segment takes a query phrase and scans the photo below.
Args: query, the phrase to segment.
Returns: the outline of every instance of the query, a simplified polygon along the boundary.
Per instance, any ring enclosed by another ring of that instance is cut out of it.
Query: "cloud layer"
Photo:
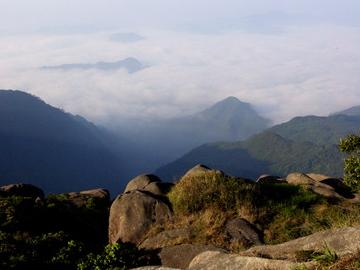
[[[285,121],[294,116],[311,114],[324,115],[354,105],[360,105],[360,53],[358,49],[360,42],[360,29],[356,27],[327,24],[285,26],[280,33],[264,33],[235,30],[216,34],[205,34],[175,31],[145,30],[138,32],[146,39],[133,43],[111,42],[111,31],[80,34],[39,34],[4,36],[0,37],[0,89],[21,89],[39,96],[51,104],[62,108],[73,113],[80,114],[95,122],[105,124],[119,122],[132,118],[172,117],[181,114],[188,114],[202,109],[212,103],[231,95],[253,104],[265,116],[277,122]],[[100,71],[96,70],[46,71],[37,68],[41,66],[49,66],[70,63],[91,63],[99,61],[114,62],[129,57],[134,57],[150,67],[131,75],[124,71]]]

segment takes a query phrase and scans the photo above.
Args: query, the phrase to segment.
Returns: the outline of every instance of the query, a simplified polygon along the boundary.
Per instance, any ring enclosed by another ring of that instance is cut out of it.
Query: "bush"
[[[149,254],[137,249],[136,246],[128,243],[124,244],[114,243],[116,244],[107,245],[104,250],[101,254],[90,254],[78,264],[77,269],[80,270],[123,270],[131,268],[134,268],[146,265],[155,264],[160,264],[154,257]]]
[[[188,176],[184,178],[178,183],[174,187],[169,194],[169,198],[173,206],[175,212],[186,214],[187,213],[193,213],[208,208],[217,208],[225,211],[233,209],[242,204],[252,204],[255,184],[248,181],[222,175],[215,172],[207,172],[194,176]]]
[[[340,140],[340,150],[348,154],[348,156],[345,160],[344,173],[344,182],[349,186],[355,191],[360,191],[360,135],[350,135],[343,139]]]

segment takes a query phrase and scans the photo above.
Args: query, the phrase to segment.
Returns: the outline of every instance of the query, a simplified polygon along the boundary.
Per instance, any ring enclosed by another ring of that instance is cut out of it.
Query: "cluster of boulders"
[[[193,231],[187,226],[180,228],[156,231],[156,227],[161,227],[173,218],[172,206],[167,196],[174,184],[162,182],[157,176],[150,174],[144,174],[135,178],[128,183],[124,192],[116,197],[112,202],[110,209],[108,234],[110,243],[125,242],[133,243],[142,249],[153,250],[158,250],[162,266],[144,267],[140,269],[189,269],[193,270],[208,269],[292,269],[301,265],[297,261],[297,253],[305,251],[320,251],[326,246],[331,247],[338,256],[356,252],[360,247],[360,227],[345,228],[322,232],[277,245],[263,245],[262,235],[253,224],[240,216],[226,221],[223,231],[224,236],[232,244],[250,248],[238,254],[228,254],[225,250],[209,245],[197,245],[191,243]],[[261,175],[254,184],[276,184],[287,183],[301,186],[318,194],[331,199],[345,199],[351,202],[359,202],[359,196],[355,197],[341,179],[315,174],[290,173],[286,178],[268,175]],[[110,193],[104,189],[92,190],[62,194],[63,200],[76,206],[81,207],[87,204],[90,198],[102,202],[106,208],[110,206]],[[27,184],[15,184],[0,187],[0,196],[21,196],[33,198],[36,203],[45,200],[44,192],[35,186]],[[197,165],[186,173],[184,177],[195,177],[203,173],[210,172],[225,176],[224,171],[214,170],[203,165]],[[311,266],[311,262],[305,264]]]
[[[173,217],[172,207],[166,195],[174,184],[168,183],[163,183],[156,175],[140,175],[129,182],[123,194],[119,195],[113,202],[110,210],[109,227],[109,243],[122,242],[130,242],[135,244],[140,248],[159,251],[162,266],[140,268],[144,269],[191,269],[196,270],[209,269],[293,269],[301,264],[296,262],[295,254],[300,251],[307,250],[322,250],[327,243],[340,255],[355,251],[360,245],[360,228],[347,228],[334,231],[323,232],[275,246],[263,245],[261,234],[254,225],[240,217],[227,221],[225,225],[224,232],[231,242],[236,242],[246,247],[255,246],[240,254],[229,254],[225,251],[210,245],[197,245],[191,244],[191,229],[187,227],[162,231],[149,237],[148,231],[167,222]],[[317,174],[292,173],[285,178],[268,175],[263,175],[256,180],[256,184],[277,183],[287,183],[301,186],[325,197],[337,199],[353,199],[353,195],[343,183],[342,179],[339,179]],[[184,177],[190,176],[195,177],[205,172],[214,172],[221,175],[226,175],[222,171],[209,168],[203,165],[197,165],[186,173]]]

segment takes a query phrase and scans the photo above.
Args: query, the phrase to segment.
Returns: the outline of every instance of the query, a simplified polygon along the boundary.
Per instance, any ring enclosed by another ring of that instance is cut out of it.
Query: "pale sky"
[[[80,114],[97,123],[104,123],[131,118],[154,117],[170,117],[199,110],[214,102],[231,95],[252,104],[265,116],[277,122],[285,121],[294,116],[312,114],[323,115],[355,105],[360,105],[360,0],[254,0],[250,1],[232,0],[128,0],[71,0],[0,0],[0,89],[15,89],[24,90],[39,96],[49,103],[74,113]],[[134,57],[150,67],[131,75],[121,70],[108,72],[94,70],[54,71],[43,71],[38,67],[71,63],[91,63],[99,61],[117,61],[128,57]],[[113,33],[136,33],[146,39],[132,43],[112,42],[110,37]]]

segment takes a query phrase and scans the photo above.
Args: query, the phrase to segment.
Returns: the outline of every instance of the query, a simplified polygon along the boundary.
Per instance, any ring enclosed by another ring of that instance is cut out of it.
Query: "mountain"
[[[0,90],[0,184],[5,184],[11,182],[22,182],[34,184],[39,186],[48,192],[60,192],[91,188],[102,186],[111,189],[121,189],[121,183],[116,181],[120,178],[125,164],[119,154],[119,148],[111,134],[105,132],[83,118],[66,113],[47,104],[38,98],[24,92],[8,90]]]
[[[269,124],[269,120],[262,117],[256,112],[250,104],[242,102],[234,97],[229,97],[200,112],[188,116],[164,120],[151,121],[147,122],[135,121],[129,126],[124,134],[126,127],[122,124],[121,129],[123,137],[130,138],[134,138],[133,144],[138,148],[134,149],[136,158],[133,162],[138,164],[133,176],[140,171],[146,171],[150,172],[162,165],[181,156],[190,150],[205,143],[217,141],[235,141],[244,139],[265,129]]]
[[[356,116],[360,116],[360,105],[358,106],[354,106],[348,109],[338,112],[335,113],[335,115],[344,114],[342,115]]]
[[[85,63],[65,64],[53,66],[47,66],[41,67],[41,69],[48,70],[61,70],[66,71],[76,69],[85,70],[94,69],[106,71],[125,69],[130,73],[134,73],[141,70],[145,68],[145,67],[141,62],[134,58],[130,57],[125,59],[114,62],[98,62],[93,64]]]
[[[335,116],[323,117],[311,116],[294,118],[288,122],[273,127],[244,141],[232,143],[218,143],[206,144],[194,149],[185,155],[171,163],[159,168],[155,173],[165,179],[169,179],[174,180],[183,174],[186,169],[199,163],[201,163],[224,170],[228,173],[253,179],[265,173],[278,175],[282,176],[294,171],[311,172],[316,172],[340,177],[343,173],[343,155],[338,151],[337,144],[340,138],[350,133],[358,132],[360,128],[360,117],[341,115],[333,115]]]

